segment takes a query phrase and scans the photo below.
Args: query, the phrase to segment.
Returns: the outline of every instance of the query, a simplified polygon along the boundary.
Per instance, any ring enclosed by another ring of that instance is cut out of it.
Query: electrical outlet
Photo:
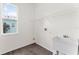
[[[35,38],[32,39],[35,40]]]

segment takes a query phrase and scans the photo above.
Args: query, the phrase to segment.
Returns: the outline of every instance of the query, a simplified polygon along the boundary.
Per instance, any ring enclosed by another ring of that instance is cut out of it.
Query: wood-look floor
[[[26,46],[22,48],[16,50],[3,54],[4,55],[52,55],[52,52],[51,52],[40,46],[36,44],[32,44],[27,46]]]

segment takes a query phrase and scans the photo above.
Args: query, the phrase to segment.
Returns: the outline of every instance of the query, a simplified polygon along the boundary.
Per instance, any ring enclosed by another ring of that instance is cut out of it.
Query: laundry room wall
[[[75,7],[74,8],[75,4],[62,4],[60,3],[56,4],[52,3],[54,4],[50,3],[51,4],[47,3],[40,3],[42,4],[37,4],[36,6],[36,10],[35,8],[36,12],[35,17],[36,17],[35,22],[35,36],[34,34],[37,44],[38,44],[51,51],[53,51],[53,38],[57,36],[62,37],[64,36],[62,35],[66,35],[70,37],[70,38],[77,39],[79,38],[78,36],[79,34],[79,25],[78,21],[79,23],[78,14],[77,15],[78,11]],[[47,31],[44,30],[44,28],[47,28]]]
[[[33,16],[34,11],[33,13],[34,9],[33,4],[29,3],[30,4],[26,3],[27,4],[23,3],[16,3],[15,5],[17,6],[18,12],[18,33],[17,34],[5,35],[0,34],[0,54],[3,54],[10,51],[23,47],[30,44],[34,43],[33,36],[33,26],[34,14]],[[0,18],[1,18],[1,3],[0,5]],[[0,30],[1,32],[1,28]],[[1,20],[1,19],[0,19],[0,20]]]

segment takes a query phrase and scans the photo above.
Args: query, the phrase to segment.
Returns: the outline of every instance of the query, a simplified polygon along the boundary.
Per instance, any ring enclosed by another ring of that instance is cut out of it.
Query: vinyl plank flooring
[[[33,44],[29,45],[19,49],[6,53],[3,55],[52,55],[52,52],[51,52],[40,46],[36,44]]]

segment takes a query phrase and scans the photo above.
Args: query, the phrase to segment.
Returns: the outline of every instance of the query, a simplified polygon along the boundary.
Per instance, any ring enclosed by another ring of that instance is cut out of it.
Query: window
[[[17,10],[16,5],[8,3],[3,3],[2,6],[2,32],[3,34],[7,34],[16,33],[17,31]]]

